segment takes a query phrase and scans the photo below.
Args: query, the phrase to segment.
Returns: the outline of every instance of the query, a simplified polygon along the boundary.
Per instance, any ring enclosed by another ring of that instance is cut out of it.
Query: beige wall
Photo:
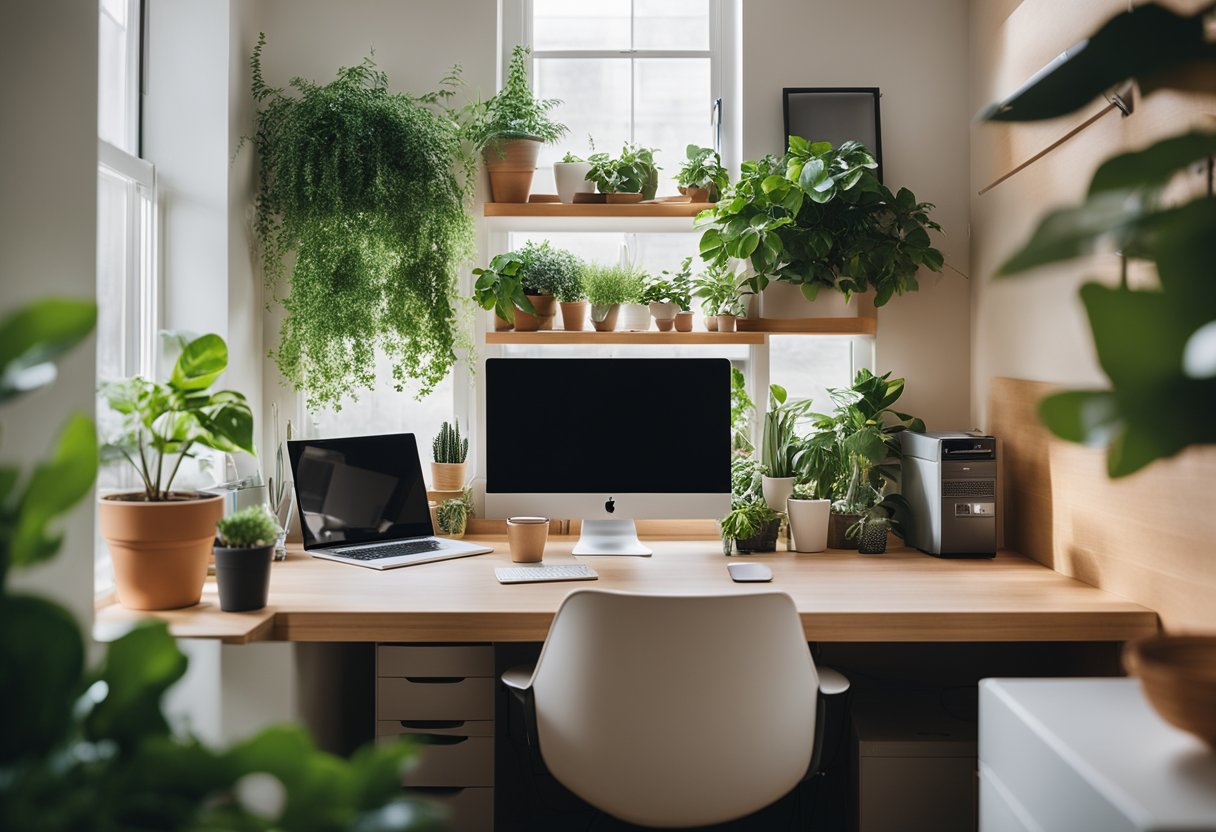
[[[968,123],[972,114],[967,97],[967,38],[969,9],[966,0],[856,0],[832,2],[801,0],[744,0],[742,4],[743,142],[744,159],[783,150],[782,87],[792,86],[880,86],[885,183],[894,189],[907,185],[922,200],[937,204],[935,215],[947,233],[937,240],[948,265],[963,273],[969,272],[968,207]],[[949,268],[942,274],[922,273],[921,292],[895,299],[879,312],[875,368],[907,377],[907,389],[900,406],[925,418],[931,429],[970,428],[970,282]]]

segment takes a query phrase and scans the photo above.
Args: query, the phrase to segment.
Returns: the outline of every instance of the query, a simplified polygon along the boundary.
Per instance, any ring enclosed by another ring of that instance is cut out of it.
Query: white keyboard
[[[505,584],[540,582],[593,580],[599,579],[597,573],[586,564],[560,565],[552,565],[538,564],[512,567],[500,567],[495,569],[495,574],[499,582]]]

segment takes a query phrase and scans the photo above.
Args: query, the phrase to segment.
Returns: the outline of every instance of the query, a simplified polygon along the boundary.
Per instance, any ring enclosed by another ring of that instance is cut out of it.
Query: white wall
[[[968,54],[968,2],[959,0],[743,0],[743,147],[745,159],[783,151],[782,88],[801,86],[877,86],[882,90],[881,110],[885,183],[894,190],[907,185],[921,200],[937,204],[935,216],[947,233],[936,241],[948,264],[965,273],[969,271],[968,194],[969,163]],[[931,429],[970,428],[970,287],[967,280],[948,269],[939,276],[922,270],[920,292],[895,299],[879,311],[876,369],[907,377],[907,389],[900,407],[923,417]]]
[[[98,12],[96,4],[64,0],[5,4],[0,32],[0,111],[3,115],[0,143],[0,316],[31,299],[56,296],[96,299],[97,66]],[[58,383],[0,411],[0,459],[27,469],[45,456],[70,412],[94,413],[95,351],[92,339],[62,362]],[[70,608],[87,629],[92,625],[94,508],[91,498],[69,516],[63,550],[52,564],[18,576],[14,584],[53,597]]]

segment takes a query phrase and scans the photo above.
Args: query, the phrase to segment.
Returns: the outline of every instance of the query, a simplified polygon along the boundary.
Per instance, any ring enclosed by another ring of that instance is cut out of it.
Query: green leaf
[[[69,419],[58,438],[50,461],[41,463],[36,467],[20,500],[14,520],[9,554],[12,566],[22,568],[49,559],[57,553],[62,543],[62,535],[50,532],[49,526],[91,492],[97,471],[98,449],[95,427],[92,420],[82,415],[75,415]]]
[[[161,700],[165,692],[185,674],[187,659],[179,650],[165,623],[160,621],[144,621],[110,644],[100,678],[105,684],[104,694],[85,718],[86,737],[95,741],[108,739],[127,749],[146,737],[168,735],[169,727],[161,711]]]
[[[703,233],[699,245],[699,251],[704,256],[713,252],[721,248],[722,244],[722,239],[720,231],[715,228],[710,228]]]
[[[1067,391],[1046,396],[1039,404],[1039,418],[1055,435],[1068,441],[1106,447],[1123,426],[1116,397],[1110,391]]]
[[[922,264],[934,272],[940,272],[944,264],[944,258],[940,251],[933,248],[929,248],[922,253]]]
[[[66,299],[48,299],[31,303],[18,309],[0,321],[0,403],[52,383],[57,375],[54,360],[76,346],[92,332],[96,321],[96,305],[90,301]]]
[[[831,187],[831,179],[824,162],[820,159],[810,159],[805,163],[798,179],[798,184],[803,190],[808,192],[825,190],[824,183],[828,183],[827,187]]]
[[[738,259],[748,259],[755,252],[760,242],[760,236],[755,230],[749,230],[743,236],[740,241]]]
[[[789,182],[783,177],[776,175],[770,175],[761,181],[761,188],[764,193],[769,194],[789,186]]]
[[[1175,174],[1192,164],[1216,155],[1216,133],[1192,132],[1159,141],[1146,149],[1117,155],[1104,162],[1095,173],[1088,192],[1091,196],[1103,192],[1142,189],[1158,189],[1164,187]]]
[[[1107,192],[1096,195],[1079,206],[1060,209],[1051,212],[1041,221],[1028,242],[999,268],[997,276],[1006,276],[1051,263],[1074,258],[1092,253],[1106,240],[1125,241],[1130,239],[1145,209],[1139,199],[1130,199],[1123,192]]]
[[[205,409],[202,423],[205,433],[196,437],[196,441],[208,447],[229,453],[243,451],[251,455],[256,455],[253,437],[253,418],[250,408],[244,402],[223,404]]]
[[[220,336],[213,334],[206,334],[187,344],[175,365],[169,382],[170,386],[179,390],[202,390],[208,388],[226,369],[228,361],[228,351],[226,343]]]

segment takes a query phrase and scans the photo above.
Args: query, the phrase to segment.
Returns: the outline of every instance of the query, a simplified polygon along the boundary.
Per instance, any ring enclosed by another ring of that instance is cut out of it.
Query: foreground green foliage
[[[432,111],[452,90],[416,97],[389,92],[387,76],[369,59],[359,66],[340,69],[336,79],[323,86],[297,77],[291,82],[295,95],[266,86],[261,73],[262,39],[253,54],[253,96],[259,108],[254,143],[259,159],[256,229],[261,244],[267,285],[273,293],[286,275],[286,256],[295,252],[278,347],[271,352],[288,385],[306,393],[309,409],[339,408],[345,399],[375,386],[377,354],[387,356],[396,390],[416,381],[418,397],[426,396],[449,372],[469,339],[459,324],[454,303],[458,269],[474,252],[473,224],[464,206],[472,178],[461,181],[453,165],[466,158],[461,149],[462,127],[449,113]]]
[[[929,216],[933,205],[921,202],[905,187],[895,194],[879,182],[873,171],[878,165],[864,145],[850,141],[835,149],[829,142],[813,142],[791,135],[787,154],[743,163],[740,178],[714,207],[699,214],[696,225],[705,229],[699,245],[702,258],[721,265],[733,259],[748,261],[753,273],[747,282],[754,293],[763,290],[773,278],[799,286],[807,300],[813,300],[820,289],[838,290],[847,296],[873,289],[875,305],[882,306],[894,295],[918,289],[916,274],[921,266],[939,272],[944,264],[942,254],[932,247],[928,231],[941,229]]]
[[[1216,133],[1196,132],[1164,139],[1149,147],[1110,158],[1097,171],[1081,204],[1048,212],[1024,247],[1001,267],[1001,275],[1019,274],[1049,264],[1108,249],[1155,263],[1160,285],[1147,290],[1105,280],[1086,283],[1080,290],[1100,364],[1112,383],[1109,390],[1071,390],[1044,398],[1039,418],[1062,439],[1107,447],[1109,476],[1124,477],[1192,445],[1216,444],[1216,283],[1213,279],[1212,241],[1216,239],[1216,200],[1211,193],[1183,202],[1166,200],[1167,188],[1216,156]],[[1054,117],[1071,112],[1116,85],[1134,77],[1145,94],[1164,87],[1216,93],[1216,45],[1205,39],[1203,22],[1210,9],[1187,19],[1152,3],[1116,16],[1093,35],[1080,53],[1012,99],[993,106],[983,115],[994,120],[1025,120]]]

